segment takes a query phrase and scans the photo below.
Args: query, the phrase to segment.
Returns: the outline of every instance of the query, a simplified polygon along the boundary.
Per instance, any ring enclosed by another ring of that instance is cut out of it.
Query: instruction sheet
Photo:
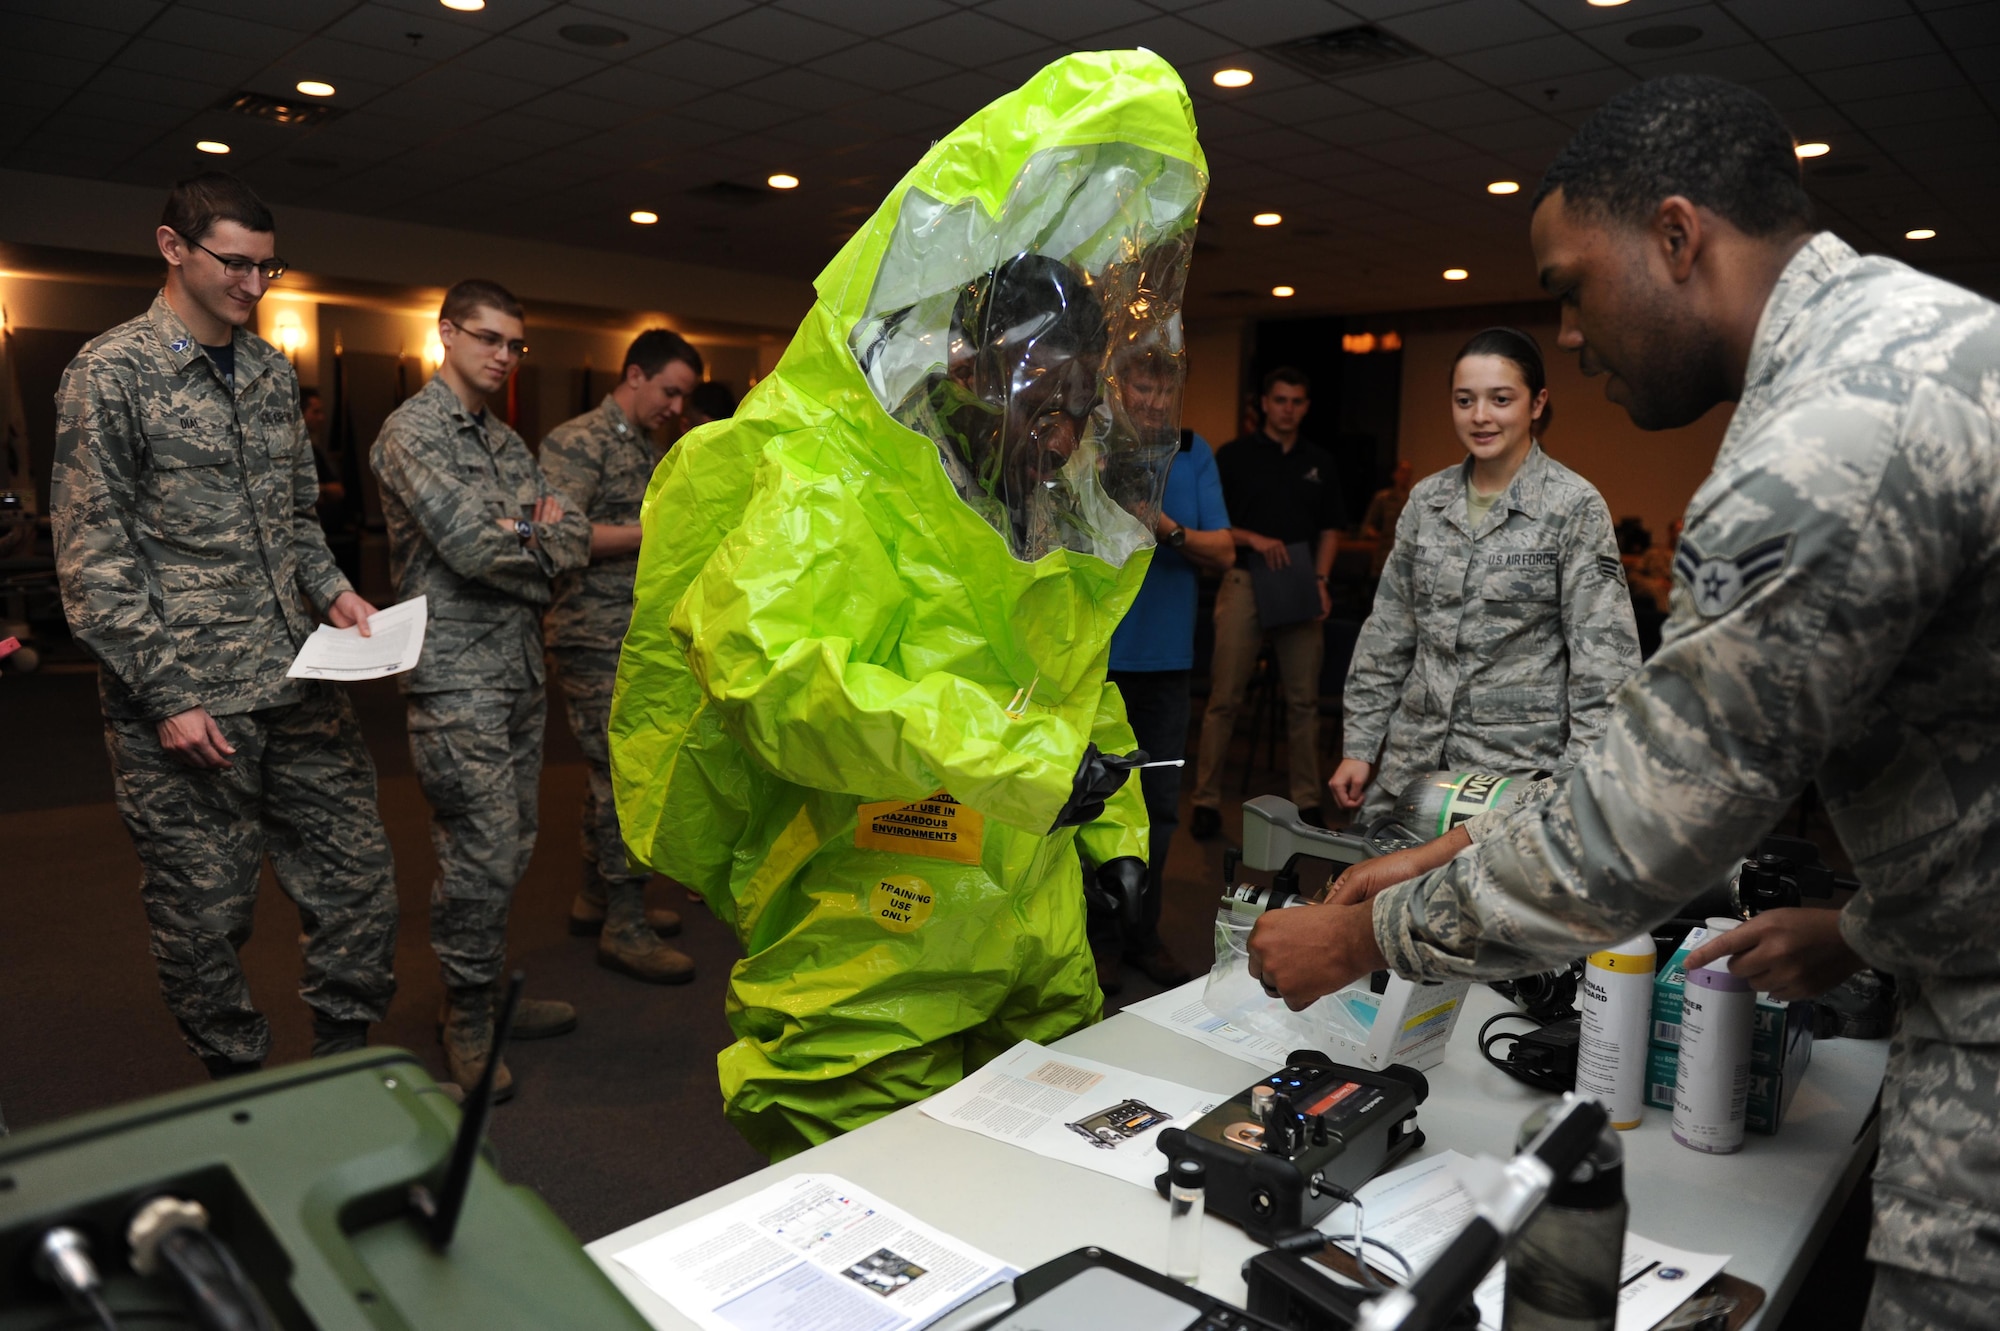
[[[942,1122],[1150,1189],[1167,1164],[1156,1143],[1159,1130],[1183,1125],[1214,1106],[1219,1096],[1068,1054],[1057,1054],[1025,1040],[1005,1055],[922,1103],[921,1112]]]
[[[1126,1005],[1121,1011],[1137,1015],[1160,1026],[1252,1064],[1267,1072],[1279,1070],[1289,1062],[1289,1046],[1230,1024],[1207,1007],[1204,1000],[1206,976],[1176,988]]]
[[[375,612],[369,619],[370,636],[363,637],[356,627],[342,629],[322,624],[306,641],[288,671],[288,677],[355,682],[384,677],[414,669],[421,654],[427,623],[427,597],[420,596]]]
[[[1020,1273],[1014,1267],[929,1227],[834,1175],[793,1175],[758,1193],[617,1254],[615,1258],[689,1319],[712,1331],[915,1331],[971,1297]]]
[[[1447,1246],[1473,1214],[1476,1206],[1467,1182],[1476,1187],[1481,1174],[1496,1174],[1501,1166],[1490,1160],[1477,1160],[1446,1149],[1374,1179],[1356,1191],[1362,1203],[1365,1234],[1398,1250],[1419,1272]],[[1649,1331],[1724,1267],[1729,1257],[1679,1249],[1626,1231],[1616,1331]],[[1501,1262],[1474,1293],[1481,1315],[1482,1331],[1498,1331],[1503,1315],[1505,1264]],[[1351,1252],[1354,1226],[1353,1206],[1344,1204],[1318,1222],[1320,1231]],[[1399,1283],[1407,1283],[1413,1275],[1372,1244],[1367,1259],[1372,1267]]]

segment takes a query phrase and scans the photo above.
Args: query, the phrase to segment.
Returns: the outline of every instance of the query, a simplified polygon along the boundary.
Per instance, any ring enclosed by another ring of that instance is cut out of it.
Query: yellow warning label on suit
[[[897,875],[878,881],[870,896],[870,913],[884,928],[897,933],[911,933],[929,919],[934,908],[934,893],[929,883],[915,876]]]
[[[930,798],[913,803],[894,801],[861,804],[857,811],[856,848],[919,856],[970,865],[980,863],[983,837],[983,815],[961,805],[941,791]]]

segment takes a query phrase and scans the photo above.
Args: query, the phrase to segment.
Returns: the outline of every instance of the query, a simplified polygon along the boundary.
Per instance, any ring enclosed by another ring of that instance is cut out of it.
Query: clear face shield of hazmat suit
[[[1084,934],[1083,867],[1145,856],[1146,820],[1137,785],[1103,764],[1135,747],[1117,693],[1104,682],[1109,639],[1143,579],[1171,448],[1161,428],[1137,425],[1118,377],[1134,356],[1169,372],[1164,413],[1178,418],[1180,288],[1206,176],[1185,91],[1169,65],[1145,52],[1068,56],[939,141],[818,278],[818,300],[780,362],[730,419],[695,430],[667,457],[649,488],[633,622],[623,648],[611,728],[614,783],[630,854],[698,890],[746,950],[731,974],[727,1014],[738,1039],[717,1058],[727,1114],[752,1143],[780,1158],[926,1096],[1023,1038],[1047,1042],[1099,1017],[1101,1000]]]

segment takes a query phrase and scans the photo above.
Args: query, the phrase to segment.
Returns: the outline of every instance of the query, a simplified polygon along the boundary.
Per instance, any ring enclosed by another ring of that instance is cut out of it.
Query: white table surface
[[[604,1237],[585,1247],[644,1315],[662,1331],[682,1331],[692,1324],[615,1260],[617,1253],[796,1173],[837,1174],[932,1225],[1026,1270],[1081,1246],[1096,1245],[1157,1269],[1165,1260],[1166,1204],[1155,1193],[933,1120],[913,1107]],[[1752,1325],[1776,1327],[1875,1146],[1871,1107],[1886,1063],[1887,1040],[1818,1042],[1782,1130],[1775,1138],[1750,1134],[1741,1154],[1709,1157],[1672,1141],[1668,1111],[1648,1107],[1642,1127],[1623,1133],[1631,1230],[1678,1247],[1731,1254],[1726,1270],[1765,1289],[1768,1300]],[[1423,1153],[1445,1148],[1506,1159],[1525,1115],[1549,1098],[1493,1069],[1480,1058],[1473,1039],[1485,1017],[1511,1007],[1484,986],[1475,986],[1443,1063],[1429,1071],[1430,1095],[1417,1117],[1428,1138]],[[1060,1041],[1053,1048],[1220,1094],[1233,1094],[1263,1075],[1261,1069],[1133,1015],[1121,1014]],[[1212,1215],[1205,1220],[1201,1288],[1241,1307],[1247,1292],[1239,1268],[1260,1248],[1233,1225]],[[667,1140],[658,1149],[700,1150],[699,1142]]]

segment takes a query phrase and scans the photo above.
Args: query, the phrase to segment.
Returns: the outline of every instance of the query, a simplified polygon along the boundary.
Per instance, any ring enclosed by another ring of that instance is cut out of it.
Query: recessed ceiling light
[[[485,0],[440,0],[444,7],[457,11],[468,12],[482,11],[485,6]]]
[[[657,213],[646,210],[634,210],[629,215],[629,220],[635,224],[650,225],[657,223],[658,219]]]
[[[1271,295],[1280,298],[1287,298],[1291,297],[1295,294],[1295,290],[1292,286],[1286,285],[1278,285],[1271,288]]]
[[[1445,281],[1459,281],[1466,280],[1469,276],[1469,271],[1462,268],[1451,268],[1444,271],[1442,275]]]
[[[1489,194],[1498,195],[1510,195],[1518,193],[1521,187],[1518,182],[1510,180],[1497,180],[1489,183],[1486,188]]]
[[[315,80],[302,80],[295,85],[298,92],[315,97],[329,97],[335,94],[336,88],[329,83]]]
[[[1225,88],[1241,88],[1253,82],[1254,76],[1252,72],[1241,68],[1228,68],[1217,71],[1212,77],[1213,84]]]
[[[217,155],[227,155],[231,150],[227,143],[211,140],[201,140],[195,145],[198,151],[205,153]]]
[[[1588,4],[1593,7],[1615,7],[1620,6],[1628,2],[1628,0],[1587,0]]]
[[[1931,239],[1937,235],[1936,230],[1931,228],[1917,228],[1906,232],[1904,237],[1906,240],[1919,241]]]
[[[1253,224],[1260,227],[1270,227],[1279,225],[1283,220],[1282,215],[1276,212],[1262,212],[1253,216]]]
[[[776,173],[767,177],[767,185],[771,188],[779,190],[788,190],[796,188],[800,182],[797,177],[786,173]]]
[[[1795,144],[1795,154],[1800,159],[1816,158],[1830,153],[1830,146],[1823,142],[1807,142]]]

